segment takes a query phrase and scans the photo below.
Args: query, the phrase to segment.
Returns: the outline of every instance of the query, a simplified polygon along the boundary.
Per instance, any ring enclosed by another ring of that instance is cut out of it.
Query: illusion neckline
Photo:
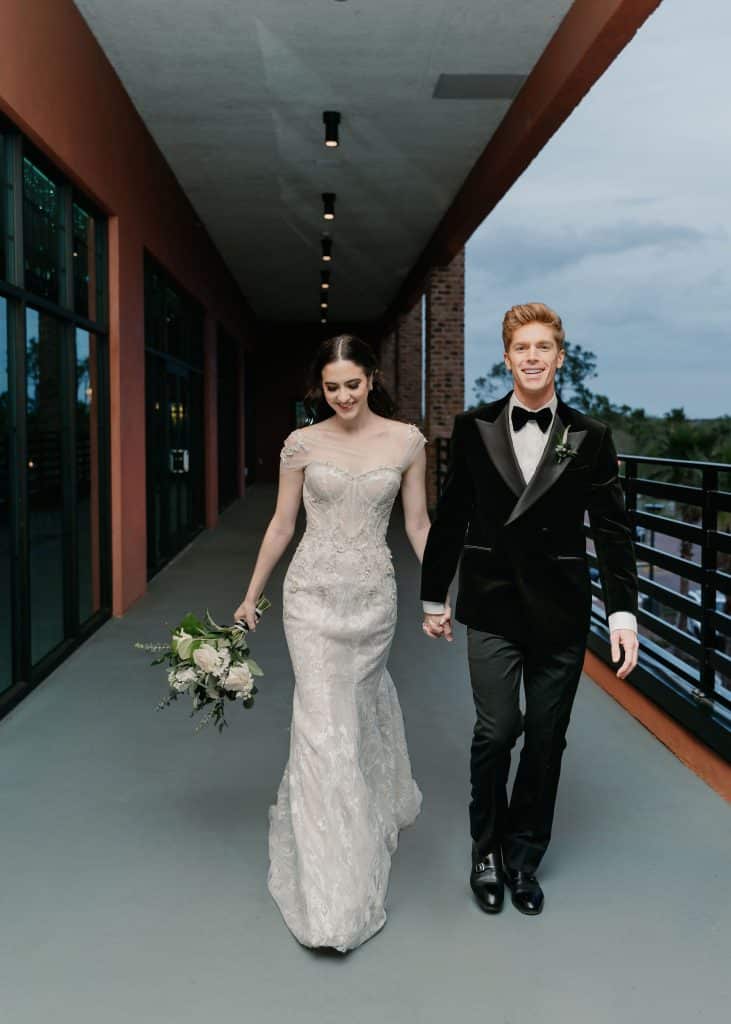
[[[398,467],[386,465],[380,465],[358,472],[353,472],[328,460],[314,459],[310,459],[306,465],[305,470],[313,465],[323,465],[342,473],[350,478],[355,479],[368,475],[377,471],[389,470],[401,476],[403,471]]]

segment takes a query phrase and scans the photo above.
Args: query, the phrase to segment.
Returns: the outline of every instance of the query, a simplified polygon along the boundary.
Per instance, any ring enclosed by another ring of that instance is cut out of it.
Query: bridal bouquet
[[[151,664],[156,665],[167,662],[169,693],[157,706],[159,711],[187,692],[192,700],[191,717],[205,706],[211,705],[194,730],[198,731],[212,720],[218,727],[220,733],[227,724],[225,717],[225,701],[238,701],[246,708],[252,707],[257,689],[253,678],[264,675],[261,668],[251,657],[247,639],[247,627],[241,622],[229,627],[217,625],[206,609],[203,623],[191,613],[187,614],[173,631],[169,644],[135,643],[136,648],[160,654]],[[270,602],[263,596],[256,604],[257,617],[270,606]]]

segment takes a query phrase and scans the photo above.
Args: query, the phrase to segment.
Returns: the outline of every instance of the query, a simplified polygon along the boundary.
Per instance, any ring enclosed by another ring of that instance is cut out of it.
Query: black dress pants
[[[550,839],[562,757],[569,720],[583,664],[585,641],[583,636],[560,650],[546,651],[494,634],[468,628],[468,659],[476,713],[470,765],[471,779],[470,825],[475,859],[501,846],[506,867],[534,873],[545,852]],[[526,733],[510,801],[507,794],[511,750],[522,731]],[[521,675],[525,694],[525,716],[521,714],[519,702]]]

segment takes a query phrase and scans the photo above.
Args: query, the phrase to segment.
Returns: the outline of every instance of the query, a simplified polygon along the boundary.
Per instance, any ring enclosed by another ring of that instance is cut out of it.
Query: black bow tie
[[[514,405],[511,411],[511,419],[513,428],[516,432],[521,430],[529,420],[535,420],[543,433],[546,433],[553,419],[553,414],[550,408],[546,407],[536,411],[529,410],[520,406]]]

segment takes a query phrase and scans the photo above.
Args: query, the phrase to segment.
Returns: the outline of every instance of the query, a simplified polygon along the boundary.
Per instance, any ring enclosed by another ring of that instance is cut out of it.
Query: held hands
[[[424,613],[424,616],[422,628],[426,635],[435,639],[443,637],[449,642],[453,642],[452,615],[451,608],[448,598],[445,604],[445,611],[437,614]]]
[[[625,679],[635,667],[637,663],[639,646],[638,637],[634,630],[628,629],[618,629],[611,631],[610,635],[611,649],[611,657],[613,664],[620,661],[620,646],[625,654],[622,663],[616,671],[616,676],[621,679]]]

